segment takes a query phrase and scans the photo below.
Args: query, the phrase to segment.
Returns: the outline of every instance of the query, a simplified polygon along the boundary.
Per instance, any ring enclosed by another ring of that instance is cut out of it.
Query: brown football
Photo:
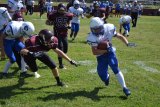
[[[107,48],[108,41],[107,43],[107,41],[103,41],[99,43],[97,47],[97,49],[104,50],[108,49]]]

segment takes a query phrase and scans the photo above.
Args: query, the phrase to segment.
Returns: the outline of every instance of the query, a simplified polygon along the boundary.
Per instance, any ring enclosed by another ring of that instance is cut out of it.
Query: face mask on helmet
[[[58,11],[58,13],[63,14],[66,12],[66,8],[64,4],[59,4],[57,9]]]
[[[39,39],[42,45],[47,46],[49,46],[52,42],[54,37],[52,32],[46,29],[44,29],[40,31],[38,35],[39,35]]]
[[[95,18],[92,18],[90,22],[90,26],[91,32],[97,36],[99,35],[103,35],[104,33],[104,27],[103,26],[104,22],[102,21],[103,20],[98,17],[93,17]]]
[[[103,25],[101,26],[95,26],[97,27],[90,28],[92,33],[98,36],[99,35],[103,35],[104,33],[104,29]]]
[[[78,4],[74,4],[74,8],[77,9],[81,6]]]
[[[73,3],[74,8],[77,9],[80,7],[80,2],[77,0],[75,0]]]

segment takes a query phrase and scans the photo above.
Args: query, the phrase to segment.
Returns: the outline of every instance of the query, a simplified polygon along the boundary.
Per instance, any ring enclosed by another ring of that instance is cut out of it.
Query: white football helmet
[[[73,3],[74,8],[77,9],[80,7],[80,2],[77,0],[75,0]]]
[[[104,34],[104,29],[103,24],[104,24],[103,20],[98,17],[95,17],[91,19],[90,24],[90,28],[92,33],[96,35]]]
[[[30,22],[23,22],[22,27],[22,32],[24,35],[25,36],[31,36],[31,35],[35,30],[35,29],[34,25]]]

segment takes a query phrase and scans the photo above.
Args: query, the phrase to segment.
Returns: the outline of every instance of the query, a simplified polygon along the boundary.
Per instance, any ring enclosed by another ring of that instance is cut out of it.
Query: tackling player
[[[4,7],[0,7],[0,41],[1,55],[1,60],[4,60],[5,58],[5,54],[3,46],[3,39],[2,36],[3,38],[2,34],[3,36],[3,31],[5,28],[8,22],[12,20],[12,19],[7,10],[8,9]]]
[[[3,76],[7,76],[8,71],[11,65],[15,62],[16,62],[16,58],[14,54],[13,50],[20,52],[20,50],[24,48],[25,46],[19,39],[20,37],[24,37],[24,36],[28,37],[33,33],[35,29],[33,24],[31,22],[17,21],[12,21],[10,22],[9,22],[4,30],[4,36],[3,34],[4,38],[4,48],[5,52],[9,59],[9,60],[6,64],[2,74]],[[20,75],[20,76],[24,76],[27,75],[26,72],[24,60],[25,59],[21,58],[21,71],[22,71]]]
[[[48,14],[47,18],[48,18],[46,22],[47,25],[51,25],[55,26],[53,28],[54,34],[58,39],[58,48],[64,52],[65,53],[67,53],[68,49],[68,40],[67,36],[68,32],[68,28],[70,28],[71,21],[73,17],[73,14],[71,13],[66,12],[66,6],[64,4],[60,3],[57,8],[57,11],[54,11]],[[60,56],[58,56],[59,66],[59,68],[63,69],[65,68],[62,62],[62,57]]]
[[[109,85],[109,79],[108,66],[110,66],[110,67],[116,76],[119,82],[123,89],[123,93],[124,92],[126,96],[129,96],[131,93],[129,89],[127,87],[125,83],[124,77],[122,73],[118,67],[118,61],[116,57],[115,50],[112,48],[111,43],[112,37],[116,37],[121,40],[128,46],[129,44],[126,38],[120,34],[116,32],[115,26],[112,24],[103,24],[103,22],[99,17],[95,17],[91,19],[90,23],[90,27],[91,31],[88,37],[87,36],[87,41],[91,46],[92,51],[93,55],[96,55],[97,61],[98,63],[97,68],[98,74],[101,79],[105,84],[105,85]],[[98,48],[98,45],[103,42],[106,42],[106,49],[104,50]]]
[[[25,41],[25,44],[26,48],[21,50],[21,54],[23,54],[25,62],[26,62],[30,69],[34,72],[38,71],[38,68],[36,63],[36,59],[40,60],[42,62],[49,67],[52,71],[54,77],[55,77],[58,86],[65,86],[65,85],[60,79],[58,70],[54,62],[45,52],[49,51],[51,49],[60,56],[64,58],[65,59],[70,62],[70,64],[77,66],[76,62],[72,60],[65,54],[60,50],[57,48],[58,44],[58,40],[57,39],[53,34],[52,32],[46,29],[44,29],[40,31],[38,35],[32,35],[32,37]]]
[[[76,37],[78,33],[80,24],[80,17],[79,19],[80,15],[83,19],[84,18],[83,11],[83,10],[80,6],[80,2],[77,0],[76,0],[73,2],[73,6],[70,7],[68,11],[71,13],[73,13],[73,15],[74,15],[72,20],[71,21],[71,31],[70,38],[72,38],[72,39],[73,41]],[[73,39],[72,37],[74,35]]]

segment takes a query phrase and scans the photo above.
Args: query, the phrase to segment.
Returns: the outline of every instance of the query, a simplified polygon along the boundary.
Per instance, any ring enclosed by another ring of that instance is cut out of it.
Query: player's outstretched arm
[[[122,34],[118,33],[117,32],[116,37],[122,41],[122,42],[126,44],[126,47],[128,45],[128,41]]]
[[[70,58],[62,51],[57,48],[52,50],[54,50],[54,52],[55,52],[60,56],[65,59],[69,62],[70,62],[70,64],[77,66],[77,62],[76,62]]]
[[[126,44],[126,46],[131,47],[136,47],[137,46],[136,43],[133,43],[127,41],[129,40],[125,39],[127,38],[122,35],[123,34],[117,33],[116,37]]]

